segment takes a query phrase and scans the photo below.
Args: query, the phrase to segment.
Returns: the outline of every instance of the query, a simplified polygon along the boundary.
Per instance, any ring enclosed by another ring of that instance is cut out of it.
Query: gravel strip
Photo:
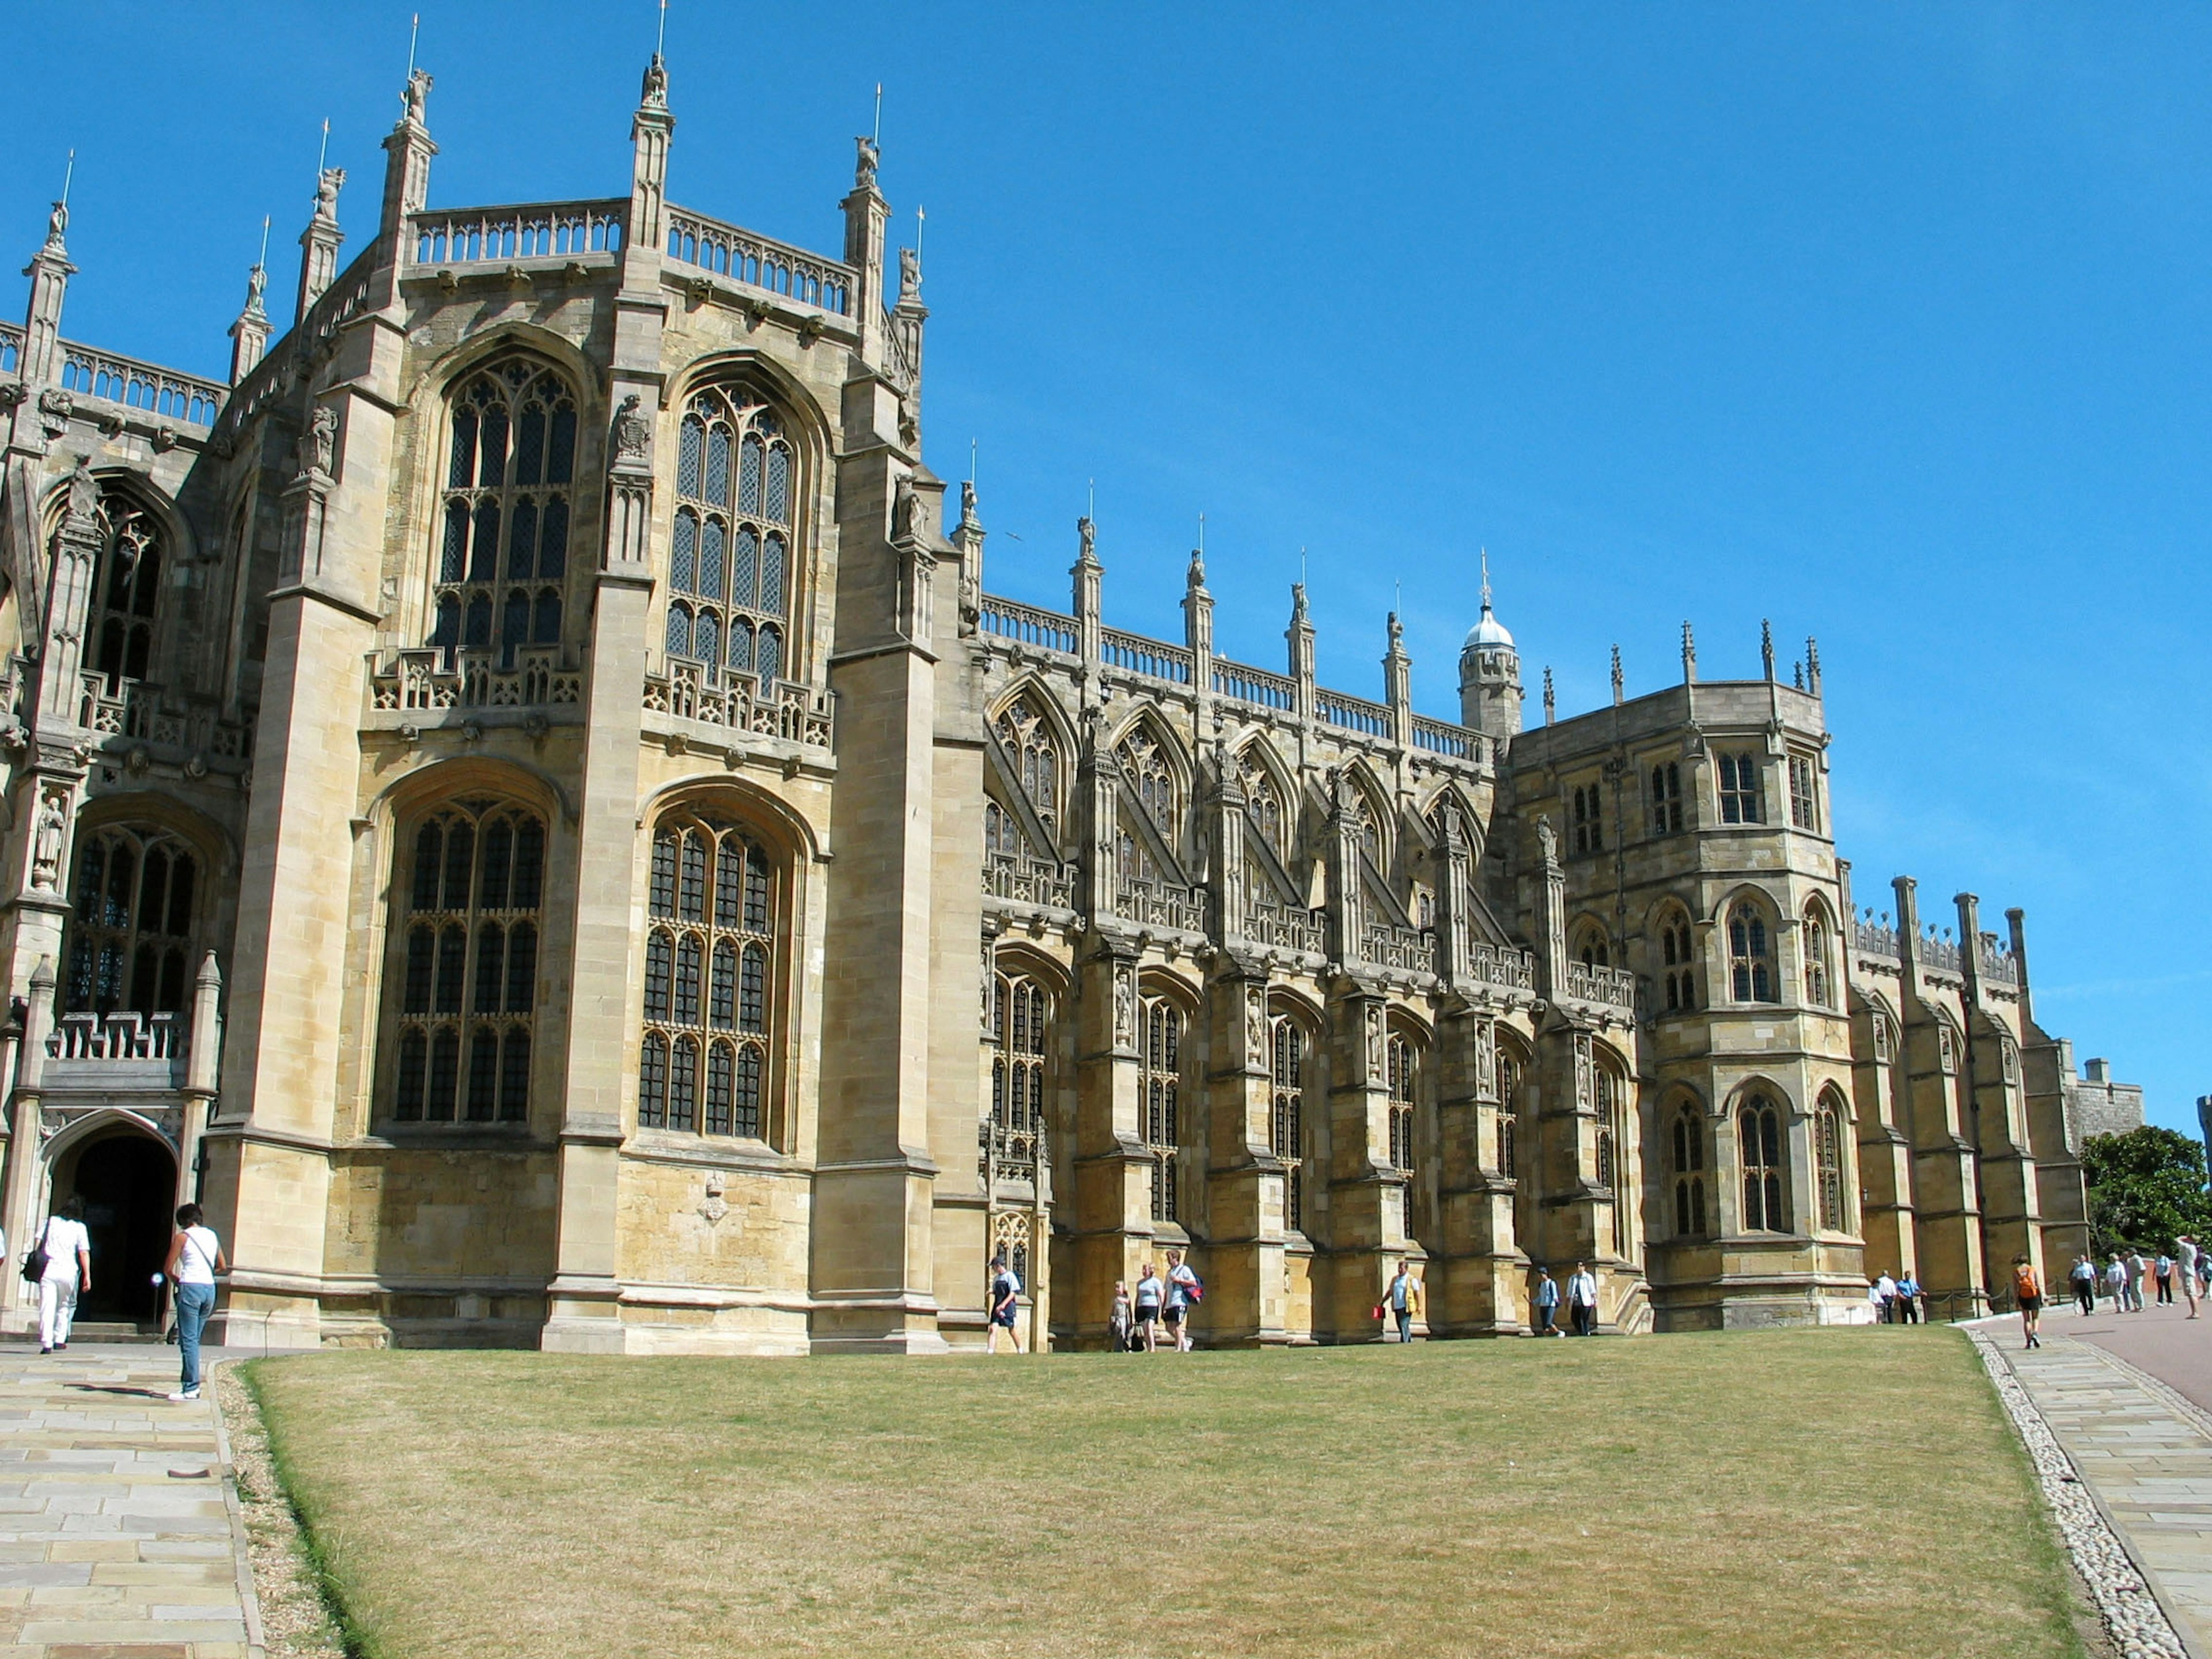
[[[1964,1326],[2030,1455],[2044,1494],[2079,1572],[2094,1598],[2109,1639],[2122,1659],[2189,1659],[2186,1649],[2040,1413],[1993,1342],[1979,1330]]]
[[[278,1482],[263,1425],[251,1394],[228,1363],[216,1369],[214,1382],[217,1407],[228,1430],[237,1491],[248,1535],[248,1550],[269,1659],[347,1659],[329,1618],[313,1572],[302,1547],[296,1517]]]

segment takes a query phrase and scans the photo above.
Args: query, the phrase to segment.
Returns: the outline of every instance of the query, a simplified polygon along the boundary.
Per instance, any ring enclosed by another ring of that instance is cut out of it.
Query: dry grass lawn
[[[249,1371],[289,1482],[368,1654],[465,1659],[812,1654],[1137,1656],[1697,1656],[1697,1659],[2079,1655],[2064,1570],[2021,1454],[1966,1340],[1942,1327],[1215,1354],[939,1360],[595,1359],[508,1353],[348,1352],[258,1362]]]

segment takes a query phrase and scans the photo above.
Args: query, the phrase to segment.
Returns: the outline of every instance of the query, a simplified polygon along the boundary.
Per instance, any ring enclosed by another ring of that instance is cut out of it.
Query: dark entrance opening
[[[152,1322],[161,1306],[153,1277],[162,1269],[171,1234],[176,1181],[176,1160],[165,1145],[148,1135],[125,1132],[94,1141],[79,1150],[75,1173],[75,1192],[84,1200],[91,1247],[93,1290],[81,1297],[77,1318],[88,1322]]]

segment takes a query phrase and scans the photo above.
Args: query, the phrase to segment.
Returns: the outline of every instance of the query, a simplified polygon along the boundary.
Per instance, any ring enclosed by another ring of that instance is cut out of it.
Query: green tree
[[[2088,1200],[2093,1246],[2100,1256],[2131,1249],[2151,1252],[2171,1248],[2180,1235],[2187,1232],[2203,1242],[2212,1237],[2212,1200],[2205,1192],[2206,1168],[2203,1147],[2195,1139],[2166,1128],[2148,1126],[2122,1134],[2094,1136],[2085,1142],[2081,1159]]]

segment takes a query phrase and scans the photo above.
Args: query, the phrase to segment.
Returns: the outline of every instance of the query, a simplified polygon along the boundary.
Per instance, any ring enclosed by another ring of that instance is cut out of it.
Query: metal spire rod
[[[665,23],[667,9],[667,0],[659,0],[659,21],[654,58],[658,59],[661,57],[665,41]]]
[[[74,150],[73,146],[68,152],[65,166],[64,183],[61,196],[61,205],[66,209],[73,179]]]
[[[976,470],[977,441],[971,436],[970,449],[970,465],[968,481],[971,487],[975,484],[976,477]]]
[[[330,119],[326,117],[322,124],[321,144],[319,152],[317,168],[319,186],[327,155],[327,143],[330,129]]]
[[[875,86],[875,102],[873,131],[871,143],[879,149],[883,87],[879,81]]]
[[[1198,515],[1198,550],[1202,556],[1205,548],[1205,532],[1206,516],[1202,510]]]
[[[917,238],[915,246],[915,261],[918,272],[921,267],[923,256],[924,229],[926,225],[926,212],[919,204],[916,210],[917,222]]]
[[[408,77],[410,82],[416,67],[417,43],[419,30],[420,15],[418,12],[412,15],[410,20],[410,32],[408,65]]]
[[[260,252],[256,262],[256,269],[265,268],[266,253],[270,224],[270,216],[264,215]]]
[[[1492,607],[1492,592],[1487,566],[1486,546],[1481,550],[1481,577],[1480,602],[1483,609],[1486,611]]]

